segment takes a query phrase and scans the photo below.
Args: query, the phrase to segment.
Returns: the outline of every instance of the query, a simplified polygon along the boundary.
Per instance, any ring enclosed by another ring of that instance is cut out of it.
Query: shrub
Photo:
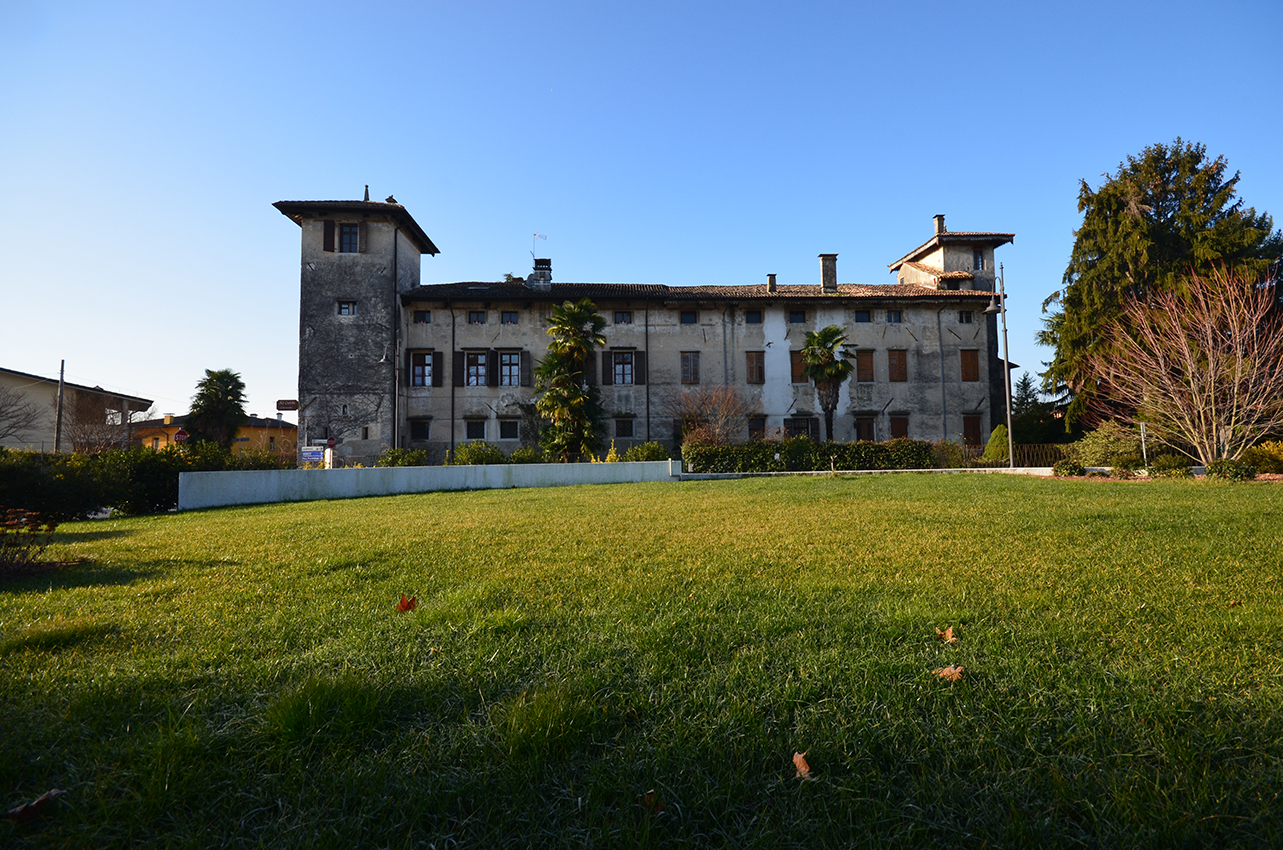
[[[500,448],[481,440],[461,443],[456,447],[452,461],[452,465],[470,465],[503,464],[507,462],[507,457]]]
[[[1143,457],[1139,454],[1122,454],[1114,457],[1111,465],[1116,474],[1118,471],[1128,472],[1134,472],[1143,467],[1144,463]]]
[[[1094,431],[1086,433],[1080,440],[1069,447],[1069,456],[1084,466],[1114,466],[1117,457],[1141,454],[1141,441],[1139,431],[1130,429],[1111,421],[1107,421]]]
[[[509,462],[515,464],[522,464],[539,463],[543,462],[543,456],[541,450],[535,447],[519,447],[512,452],[508,459]]]
[[[1008,432],[1005,424],[999,424],[992,432],[981,459],[985,462],[1005,462],[1009,460]]]
[[[38,558],[52,541],[57,522],[42,517],[36,512],[16,508],[7,510],[0,505],[0,574],[25,566]]]
[[[1206,476],[1210,478],[1231,481],[1243,481],[1255,479],[1257,475],[1257,469],[1249,463],[1240,460],[1226,459],[1218,459],[1208,464],[1206,468]]]
[[[967,464],[964,446],[949,440],[942,440],[930,443],[934,461],[933,467],[943,469],[952,469],[965,468]]]
[[[1253,446],[1244,452],[1241,459],[1255,467],[1259,473],[1279,474],[1283,472],[1283,441],[1270,441]]]
[[[671,456],[668,448],[659,442],[653,441],[635,446],[627,450],[622,457],[624,461],[629,462],[670,460]]]
[[[862,441],[853,443],[815,442],[806,437],[794,437],[781,440],[759,440],[743,444],[719,446],[689,443],[682,446],[682,458],[687,470],[694,472],[757,472],[892,469],[916,469],[929,468],[933,462],[932,446],[928,443],[904,439],[891,440],[885,443]]]
[[[1189,462],[1187,458],[1167,452],[1154,458],[1148,470],[1149,476],[1153,478],[1173,478],[1190,477]]]
[[[1076,460],[1072,459],[1064,459],[1057,462],[1053,467],[1053,475],[1057,477],[1075,477],[1084,475],[1085,471],[1083,465]]]
[[[422,449],[415,450],[400,448],[389,448],[381,452],[375,463],[375,467],[391,467],[424,466],[428,464],[427,451]]]

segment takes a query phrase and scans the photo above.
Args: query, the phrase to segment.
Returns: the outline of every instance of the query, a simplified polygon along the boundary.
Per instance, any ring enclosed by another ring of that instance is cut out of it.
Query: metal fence
[[[1014,467],[1051,467],[1058,461],[1068,457],[1067,451],[1071,444],[1023,444],[1015,443],[1014,451]],[[964,450],[968,468],[983,468],[1004,467],[1009,465],[1007,460],[995,461],[985,461],[980,459],[986,449],[982,446],[965,446]]]

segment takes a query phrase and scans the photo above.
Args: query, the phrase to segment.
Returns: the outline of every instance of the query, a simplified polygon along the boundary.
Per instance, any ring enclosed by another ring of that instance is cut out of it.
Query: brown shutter
[[[486,385],[492,387],[497,387],[499,384],[499,375],[500,369],[499,362],[499,355],[498,351],[494,349],[489,349],[486,354]]]
[[[405,351],[404,374],[401,382],[403,387],[407,387],[411,386],[412,376],[412,364],[413,352],[409,350]]]
[[[647,360],[645,351],[636,351],[634,354],[634,383],[638,385],[645,385],[647,381]]]
[[[961,380],[965,382],[972,382],[979,381],[979,362],[977,350],[961,350]]]
[[[816,442],[820,442],[820,427],[818,418],[812,417],[808,419],[809,429],[809,435],[812,440]]]
[[[614,352],[602,352],[601,363],[601,386],[609,386],[613,384],[613,376]]]
[[[587,361],[584,367],[583,375],[585,380],[588,385],[595,385],[598,383],[597,368],[597,356],[595,352],[592,352],[587,355]]]
[[[323,222],[324,231],[323,240],[323,250],[326,252],[334,252],[335,248],[335,225],[333,221],[327,220]]]
[[[532,386],[532,357],[529,351],[523,350],[520,353],[520,385],[524,387],[528,387]]]
[[[358,224],[358,253],[365,253],[367,249],[368,229],[367,222],[363,221]]]
[[[457,387],[464,387],[465,367],[465,356],[463,351],[455,351],[453,354],[453,385]]]
[[[804,371],[806,365],[801,356],[800,350],[790,350],[791,379],[791,383],[806,383],[806,379]]]
[[[432,386],[437,387],[443,386],[443,357],[441,351],[437,350],[431,353],[432,359]]]

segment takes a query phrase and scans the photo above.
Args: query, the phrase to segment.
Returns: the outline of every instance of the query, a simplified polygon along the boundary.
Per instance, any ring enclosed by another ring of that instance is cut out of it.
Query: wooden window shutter
[[[647,380],[647,360],[645,351],[638,351],[634,353],[634,384],[639,385],[645,385]]]
[[[530,352],[526,350],[520,351],[520,385],[524,387],[528,387],[532,386],[532,357]]]
[[[977,350],[961,350],[961,380],[967,382],[972,382],[979,381],[979,359]]]
[[[495,387],[499,386],[500,359],[498,351],[494,349],[489,349],[486,355],[486,386]]]
[[[367,222],[363,221],[358,224],[358,253],[364,253],[367,251],[368,229]]]
[[[812,417],[808,419],[809,431],[809,435],[812,440],[818,442],[820,441],[820,428],[818,418]]]
[[[461,351],[455,351],[453,354],[453,372],[452,381],[454,386],[461,387],[465,385],[465,354]]]
[[[615,356],[613,352],[603,352],[601,360],[601,386],[608,386],[613,384],[613,369]]]
[[[443,386],[443,357],[441,351],[437,350],[431,353],[432,359],[432,386],[437,387]],[[460,366],[456,366],[457,371],[461,369],[461,363]]]
[[[807,380],[805,376],[804,371],[806,364],[802,358],[800,350],[790,350],[791,379],[791,383],[805,383]]]
[[[598,383],[597,368],[597,356],[595,352],[590,352],[587,356],[587,362],[585,363],[583,373],[584,379],[588,385],[595,385]]]
[[[325,220],[323,224],[324,231],[323,236],[323,250],[326,252],[334,252],[335,248],[335,225],[333,221]]]

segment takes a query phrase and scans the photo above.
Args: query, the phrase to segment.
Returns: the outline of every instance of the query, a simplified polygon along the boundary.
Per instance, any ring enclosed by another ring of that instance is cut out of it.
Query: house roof
[[[551,283],[551,290],[537,290],[519,283],[457,282],[453,283],[421,285],[401,295],[403,305],[424,301],[546,301],[559,302],[584,298],[659,300],[673,302],[693,302],[731,299],[741,301],[753,301],[841,299],[864,300],[916,298],[987,299],[992,293],[982,290],[941,290],[916,284],[839,284],[837,294],[824,293],[820,284],[780,284],[773,293],[763,284],[750,285],[670,286],[658,284],[578,283]]]
[[[914,262],[909,261],[902,264],[931,275],[941,280],[967,280],[974,279],[974,275],[971,271],[962,270],[944,271],[922,263]]]
[[[934,235],[929,240],[900,258],[888,266],[891,272],[897,271],[901,265],[914,260],[944,244],[953,243],[968,243],[981,246],[994,247],[1014,242],[1014,233],[946,231]]]
[[[240,427],[262,428],[288,430],[296,430],[297,426],[293,423],[271,417],[260,417],[250,414]],[[188,423],[189,414],[171,416],[171,421],[167,426],[163,418],[152,419],[134,423],[134,427],[147,428],[184,427]]]
[[[305,218],[325,215],[350,213],[364,217],[379,216],[390,218],[402,228],[422,253],[434,255],[439,253],[438,249],[407,210],[401,204],[363,201],[322,200],[318,201],[279,201],[273,204],[279,211],[301,226]]]
[[[81,392],[91,392],[128,402],[129,410],[146,410],[152,405],[153,400],[112,391],[98,386],[91,387],[64,381],[64,387],[74,389]],[[49,378],[6,368],[0,367],[0,372],[35,382],[49,384],[56,386],[59,382],[57,378]]]

